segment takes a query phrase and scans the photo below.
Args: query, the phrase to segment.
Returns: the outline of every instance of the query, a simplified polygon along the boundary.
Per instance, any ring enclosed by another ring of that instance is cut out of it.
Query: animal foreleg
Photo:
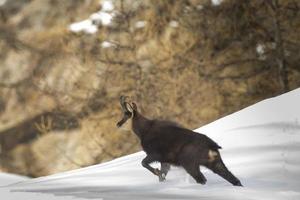
[[[161,168],[160,172],[159,179],[160,182],[165,181],[166,177],[167,174],[170,169],[170,164],[166,163],[161,163]]]
[[[154,157],[147,155],[142,161],[141,163],[143,167],[144,167],[154,174],[155,175],[157,175],[157,177],[160,171],[159,169],[151,167],[150,164],[154,162],[155,161],[157,161]]]
[[[147,155],[142,161],[141,163],[143,167],[144,167],[154,174],[155,175],[159,177],[159,181],[163,181],[165,180],[166,172],[168,171],[168,167],[166,163],[162,164],[162,168],[161,169],[163,170],[160,170],[156,168],[151,167],[150,164],[155,161],[158,161],[158,158],[154,156],[150,155]]]

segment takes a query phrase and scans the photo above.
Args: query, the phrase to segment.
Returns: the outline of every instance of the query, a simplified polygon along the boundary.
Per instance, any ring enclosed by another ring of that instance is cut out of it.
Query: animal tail
[[[208,137],[206,136],[209,142],[208,146],[209,146],[210,149],[215,150],[222,149],[222,147],[220,146],[214,141]]]
[[[220,146],[214,141],[210,138],[204,134],[197,134],[197,138],[198,136],[199,138],[202,142],[206,142],[205,143],[209,149],[216,151],[218,151],[218,149],[222,149],[222,147]]]

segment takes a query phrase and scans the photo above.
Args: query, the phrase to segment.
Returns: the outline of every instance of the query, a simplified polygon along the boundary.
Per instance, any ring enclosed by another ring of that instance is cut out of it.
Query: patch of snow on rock
[[[113,18],[113,14],[108,13],[106,12],[100,11],[96,13],[94,13],[90,16],[90,20],[91,20],[93,24],[104,25],[102,26],[107,26],[111,24]]]
[[[115,45],[115,44],[107,41],[103,41],[101,44],[101,47],[104,48],[114,47]]]
[[[175,28],[176,28],[180,25],[179,24],[177,21],[173,20],[169,22],[169,26]]]
[[[212,4],[216,6],[220,5],[223,1],[224,0],[211,0]]]
[[[100,2],[101,6],[101,10],[92,14],[91,14],[89,18],[85,20],[71,24],[69,27],[69,29],[73,32],[82,32],[90,34],[93,34],[97,32],[98,30],[98,26],[110,26],[115,15],[113,11],[114,11],[114,6],[112,2],[113,1],[107,0]]]
[[[260,60],[265,60],[266,58],[265,52],[266,46],[262,44],[257,44],[256,47],[256,51]]]
[[[101,11],[106,12],[110,12],[114,10],[114,6],[112,2],[113,1],[107,0],[101,2],[101,7],[102,5]]]
[[[72,32],[84,32],[89,34],[93,34],[97,32],[98,29],[96,25],[92,23],[92,21],[88,19],[86,20],[85,20],[71,24],[69,28]]]
[[[264,54],[265,50],[265,46],[261,44],[257,44],[256,48],[256,52],[260,55]]]
[[[6,2],[6,0],[0,0],[0,6],[3,6]]]
[[[146,25],[146,21],[138,21],[135,23],[135,27],[139,29],[140,28],[144,28]]]

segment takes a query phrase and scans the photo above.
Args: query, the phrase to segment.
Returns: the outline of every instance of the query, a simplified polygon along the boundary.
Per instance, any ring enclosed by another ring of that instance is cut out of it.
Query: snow
[[[106,0],[101,2],[102,6],[101,10],[106,12],[110,12],[114,10],[114,6],[111,0]]]
[[[0,7],[4,5],[6,2],[6,0],[0,0]]]
[[[264,54],[265,52],[265,46],[261,44],[257,44],[256,47],[256,52],[260,55]]]
[[[212,4],[215,6],[216,6],[220,5],[223,1],[224,0],[211,0]]]
[[[0,172],[0,187],[3,186],[19,182],[23,181],[29,179],[23,176],[11,174]]]
[[[97,32],[98,29],[96,25],[92,23],[92,22],[90,19],[86,19],[88,20],[84,20],[76,23],[71,24],[70,27],[69,27],[72,32],[82,32],[82,31],[86,33],[92,34]]]
[[[98,30],[98,26],[110,26],[115,15],[114,10],[114,6],[111,0],[106,0],[104,1],[100,1],[101,6],[101,10],[92,14],[91,14],[89,18],[82,21],[73,23],[69,26],[69,30],[76,33],[83,32],[89,34],[93,34],[97,32]]]
[[[107,41],[103,41],[101,44],[101,47],[104,48],[114,47],[115,45],[115,44]]]
[[[95,24],[100,24],[104,26],[107,26],[111,24],[113,18],[113,14],[108,13],[106,12],[100,11],[96,13],[94,13],[90,16],[90,20]]]
[[[179,24],[177,21],[173,20],[169,22],[169,26],[175,28],[176,28],[180,25]]]
[[[135,28],[139,29],[140,28],[144,28],[146,25],[146,21],[137,21],[135,24]]]
[[[33,200],[44,199],[48,200],[73,199],[132,199],[188,199],[225,200],[239,199],[248,200],[300,200],[300,106],[300,88],[283,95],[263,101],[200,128],[196,130],[208,135],[220,144],[223,148],[221,152],[223,159],[227,166],[243,183],[244,187],[235,187],[205,168],[201,168],[208,181],[206,185],[198,185],[182,168],[172,167],[165,182],[160,183],[157,178],[141,166],[140,162],[146,154],[140,152],[116,159],[110,162],[50,176],[27,180],[20,183],[0,188],[0,196],[7,200],[23,199]]]

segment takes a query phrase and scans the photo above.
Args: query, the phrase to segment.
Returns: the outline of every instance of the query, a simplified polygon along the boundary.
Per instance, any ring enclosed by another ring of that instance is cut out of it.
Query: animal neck
[[[133,111],[132,124],[132,129],[135,134],[141,139],[142,138],[144,134],[146,134],[149,129],[150,124],[150,120],[145,117],[138,112],[139,111],[135,111],[137,110]]]

